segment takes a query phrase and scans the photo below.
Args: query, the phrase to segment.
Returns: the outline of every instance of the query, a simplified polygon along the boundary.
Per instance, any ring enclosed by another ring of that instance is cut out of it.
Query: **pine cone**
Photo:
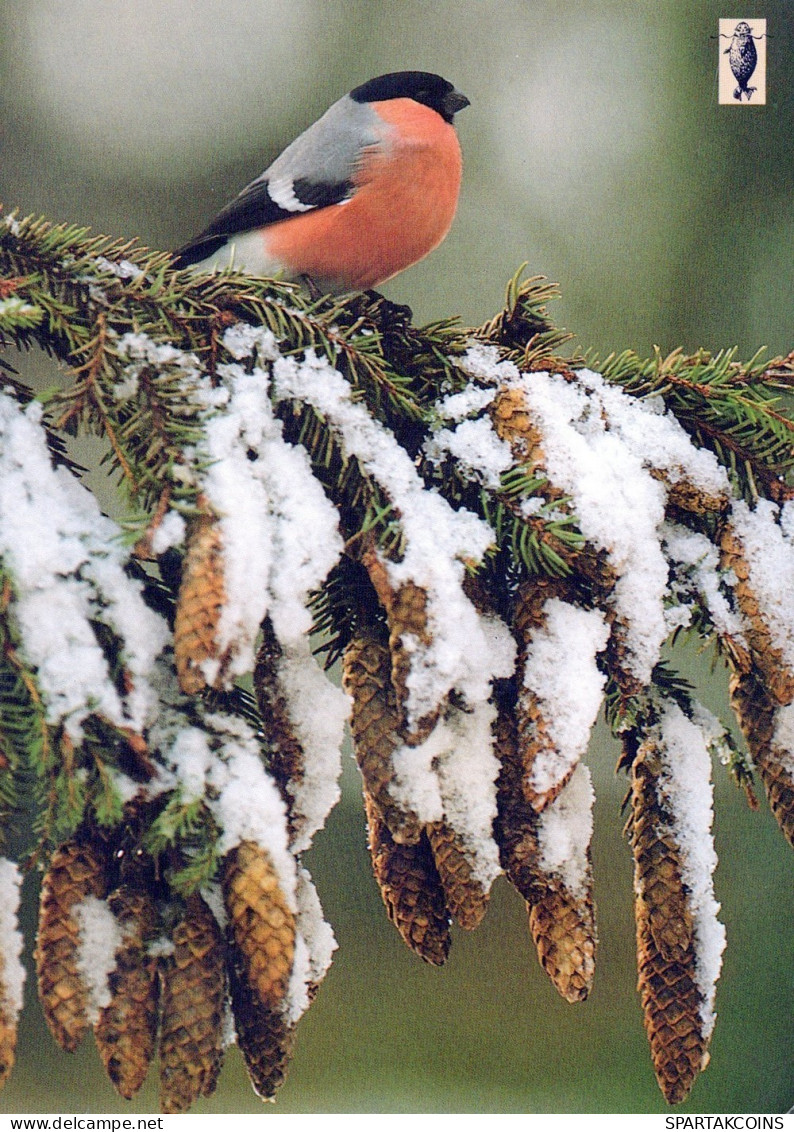
[[[782,711],[753,673],[732,676],[730,684],[731,703],[754,763],[762,779],[772,812],[790,844],[794,847],[794,776],[791,769],[793,753],[785,750],[774,740],[778,712]]]
[[[518,746],[518,731],[513,704],[515,699],[514,682],[505,681],[507,700],[498,704],[498,714],[492,726],[494,741],[494,751],[500,761],[500,770],[497,782],[497,818],[495,824],[495,836],[499,847],[500,863],[508,879],[527,902],[543,893],[538,886],[537,873],[538,846],[537,841],[538,814],[527,800],[522,786],[523,765]]]
[[[122,1097],[129,1099],[138,1091],[144,1081],[155,1050],[158,1016],[158,990],[157,961],[146,953],[146,944],[156,928],[157,916],[153,901],[145,891],[122,887],[111,894],[108,902],[122,929],[124,941],[116,956],[116,969],[110,974],[111,1003],[101,1010],[94,1032],[97,1048],[109,1078]]]
[[[794,673],[785,663],[782,651],[773,644],[769,623],[770,615],[761,606],[752,584],[751,567],[742,542],[731,523],[726,523],[723,528],[720,544],[722,568],[726,571],[732,570],[737,579],[734,590],[739,608],[746,624],[746,636],[753,659],[765,687],[782,706],[794,701]]]
[[[673,482],[668,471],[649,468],[652,477],[664,483],[667,494],[667,506],[693,515],[704,516],[712,514],[720,514],[730,501],[727,493],[714,494],[698,486],[683,474]]]
[[[521,587],[516,599],[513,623],[514,632],[519,642],[519,654],[517,670],[520,687],[516,708],[519,750],[523,766],[522,787],[526,799],[538,813],[557,797],[569,780],[575,768],[575,762],[563,772],[549,788],[539,789],[535,777],[535,771],[538,764],[554,757],[556,748],[553,732],[553,723],[544,716],[540,698],[532,689],[523,684],[523,676],[528,656],[531,652],[533,637],[544,628],[547,620],[546,603],[553,598],[565,601],[572,599],[572,585],[566,579],[536,578]]]
[[[257,653],[253,679],[258,708],[266,730],[271,752],[269,770],[277,784],[290,814],[293,795],[292,785],[301,782],[305,773],[305,762],[304,753],[293,727],[287,703],[279,681],[279,666],[282,656],[282,649],[276,637],[271,620],[267,616],[262,625],[262,637]]]
[[[510,682],[506,682],[507,690],[493,725],[494,749],[500,761],[500,774],[497,783],[498,814],[495,831],[502,866],[509,880],[526,901],[530,927],[540,962],[561,995],[571,1002],[584,1000],[591,988],[594,974],[596,938],[594,902],[589,888],[584,898],[576,899],[566,891],[559,880],[544,874],[541,868],[538,838],[539,815],[522,788],[523,766],[518,747],[517,725],[510,705],[514,697]]]
[[[704,1035],[701,1016],[702,996],[696,977],[697,958],[693,938],[693,922],[681,876],[680,852],[671,830],[670,816],[660,803],[656,783],[663,767],[659,749],[654,739],[645,738],[632,765],[632,810],[629,822],[635,865],[634,879],[638,958],[638,983],[644,1011],[644,1019],[657,1081],[668,1103],[677,1104],[686,1098],[696,1077],[707,1062],[708,1035]]]
[[[410,642],[417,641],[424,647],[431,645],[432,639],[428,626],[427,592],[410,580],[397,587],[392,584],[385,565],[372,544],[365,548],[360,557],[386,614],[389,631],[389,647],[391,663],[391,680],[399,709],[404,741],[412,745],[418,745],[426,739],[434,728],[440,712],[440,707],[408,727],[407,713],[409,694],[408,683],[411,672],[413,648]]]
[[[38,937],[35,952],[40,1000],[48,1026],[58,1044],[68,1052],[74,1052],[88,1027],[88,993],[80,975],[77,961],[80,944],[78,921],[72,913],[76,906],[88,896],[104,898],[107,891],[104,857],[91,845],[68,840],[54,852],[43,880],[40,901]]]
[[[440,965],[446,960],[451,944],[449,917],[443,890],[426,834],[416,844],[401,844],[394,840],[374,801],[365,790],[364,795],[369,835],[368,840],[374,874],[389,916],[407,945],[429,964]]]
[[[278,1014],[282,1009],[293,965],[296,933],[295,919],[280,885],[276,870],[267,851],[253,842],[243,842],[225,858],[223,881],[224,897],[229,919],[229,929],[241,957],[246,979],[264,1007]]]
[[[238,1044],[255,1092],[263,1099],[271,1099],[283,1082],[294,1045],[294,1028],[285,1021],[283,1014],[271,1010],[264,1006],[248,984],[244,974],[233,968],[230,974],[232,1008]]]
[[[536,788],[534,772],[537,763],[555,752],[555,743],[551,733],[549,721],[544,714],[540,699],[530,688],[523,688],[517,706],[517,717],[519,729],[519,739],[523,763],[522,786],[523,792],[530,805],[539,813],[543,811],[549,803],[553,801],[568,782],[576,764],[570,766],[548,789],[540,790]]]
[[[447,908],[459,925],[466,930],[474,929],[481,921],[487,909],[490,894],[473,875],[473,861],[462,845],[456,832],[444,820],[427,825],[427,835],[444,894]]]
[[[500,438],[510,443],[518,461],[528,466],[529,470],[540,468],[544,461],[541,434],[528,412],[523,391],[515,387],[506,387],[498,392],[491,405],[491,415],[495,431]]]
[[[16,1017],[12,1017],[4,1004],[0,1009],[0,1091],[4,1087],[14,1065],[17,1034],[17,1022]],[[0,968],[0,984],[2,983],[2,972]],[[4,988],[0,985],[0,996]]]
[[[605,619],[610,628],[610,635],[605,652],[606,668],[619,690],[624,702],[642,694],[644,687],[643,681],[636,676],[633,668],[635,660],[630,644],[631,627],[626,618],[617,615],[613,607],[608,605],[604,610]]]
[[[208,680],[204,666],[206,662],[218,662],[218,676],[222,673],[224,658],[220,656],[217,638],[217,631],[225,596],[222,547],[218,519],[206,510],[194,519],[190,525],[175,617],[174,634],[175,661],[180,686],[185,694],[197,694],[209,684],[216,685],[217,679]]]
[[[166,1113],[185,1112],[199,1096],[209,1096],[215,1090],[223,1055],[223,1016],[226,990],[225,947],[221,931],[211,911],[199,895],[187,898],[184,914],[172,930],[173,953],[161,959],[160,1096],[161,1110]]]
[[[595,967],[596,933],[594,904],[590,887],[584,897],[575,898],[562,885],[554,886],[550,884],[545,893],[534,903],[529,906],[529,925],[541,965],[559,992],[569,1003],[583,1001],[592,989]]]
[[[389,628],[389,645],[392,663],[392,681],[404,721],[406,743],[415,746],[421,744],[434,729],[440,712],[440,706],[409,726],[408,720],[409,682],[412,668],[413,642],[418,641],[425,649],[431,644],[432,638],[428,628],[427,592],[412,582],[406,582],[395,591],[393,603],[387,613]]]
[[[397,841],[415,843],[421,836],[423,827],[416,814],[406,809],[392,798],[391,789],[394,776],[393,755],[402,742],[400,731],[400,713],[391,679],[391,656],[388,648],[371,633],[363,632],[350,642],[345,652],[343,664],[343,686],[352,699],[351,729],[355,754],[367,793],[372,797],[392,835]]]

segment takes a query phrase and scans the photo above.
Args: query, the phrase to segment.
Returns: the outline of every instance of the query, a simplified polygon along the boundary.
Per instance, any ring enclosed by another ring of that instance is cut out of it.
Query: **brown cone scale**
[[[432,640],[428,626],[427,599],[426,591],[412,582],[406,582],[397,589],[388,614],[389,632],[389,645],[392,663],[392,680],[405,722],[405,741],[411,745],[418,745],[430,735],[438,718],[440,707],[408,727],[407,716],[409,694],[408,683],[412,666],[412,641],[418,641],[424,647],[429,646]]]
[[[531,470],[542,467],[544,459],[541,434],[527,409],[526,402],[523,391],[516,387],[508,387],[499,390],[492,403],[491,414],[497,436],[511,444],[517,458]]]
[[[650,475],[664,484],[667,495],[667,506],[694,515],[703,516],[722,513],[729,502],[729,494],[725,493],[715,493],[698,485],[679,470],[678,478],[673,478],[669,470],[649,468]]]
[[[509,881],[527,902],[536,898],[543,892],[538,883],[538,852],[537,835],[538,813],[527,800],[523,787],[523,762],[519,753],[517,723],[512,708],[501,704],[492,727],[495,753],[499,759],[500,769],[497,781],[497,819],[495,825],[495,833],[500,855],[500,863]]]
[[[506,704],[500,704],[493,726],[494,749],[500,762],[500,772],[497,784],[498,814],[494,829],[500,852],[500,861],[508,879],[526,901],[530,929],[541,965],[560,994],[570,1002],[582,1001],[591,990],[595,969],[596,932],[594,904],[590,887],[579,899],[567,892],[558,879],[547,875],[542,871],[538,838],[539,813],[527,798],[523,785],[524,767],[519,748],[518,729],[514,714]]]
[[[590,993],[594,981],[597,938],[589,846],[580,890],[572,891],[562,876],[545,866],[541,843],[543,815],[536,827],[529,826],[531,832],[525,846],[532,849],[525,863],[531,875],[527,884],[528,896],[529,926],[541,966],[560,995],[570,1003],[583,1001]]]

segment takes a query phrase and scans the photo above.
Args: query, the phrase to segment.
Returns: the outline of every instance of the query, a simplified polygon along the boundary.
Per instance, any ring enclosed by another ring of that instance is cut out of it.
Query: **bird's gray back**
[[[383,125],[375,112],[368,105],[358,103],[346,95],[330,107],[321,117],[294,140],[264,172],[258,180],[279,181],[283,178],[328,184],[350,182],[360,160],[362,148],[379,142],[383,136]]]

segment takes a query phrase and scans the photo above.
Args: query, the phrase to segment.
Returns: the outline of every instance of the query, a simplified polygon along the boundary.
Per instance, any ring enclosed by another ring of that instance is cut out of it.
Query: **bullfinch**
[[[309,279],[321,292],[339,294],[374,288],[427,255],[446,237],[456,210],[463,161],[453,119],[470,101],[441,76],[417,70],[384,74],[354,88],[287,147],[273,163],[224,208],[204,231],[175,253],[175,266],[209,270],[231,266],[251,274],[294,280]]]

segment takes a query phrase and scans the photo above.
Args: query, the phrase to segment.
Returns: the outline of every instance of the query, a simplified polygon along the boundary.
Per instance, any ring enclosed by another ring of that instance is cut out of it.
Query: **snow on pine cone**
[[[361,553],[361,558],[385,613],[389,631],[389,650],[391,669],[391,681],[399,708],[405,743],[418,746],[432,732],[441,710],[440,706],[409,726],[408,716],[409,684],[412,668],[412,656],[418,647],[425,650],[433,643],[428,621],[428,594],[424,588],[409,580],[395,587],[388,575],[388,566],[379,555],[374,546],[369,546]]]
[[[122,1097],[129,1100],[142,1086],[155,1051],[158,1020],[158,981],[157,960],[147,953],[147,944],[157,927],[157,912],[152,898],[144,890],[122,886],[109,895],[108,903],[121,928],[124,943],[116,954],[116,965],[109,977],[111,1000],[100,1012],[94,1027],[94,1037],[101,1060],[112,1083]]]
[[[644,686],[632,669],[631,627],[625,615],[618,612],[609,598],[618,582],[618,572],[603,548],[599,549],[593,543],[585,543],[577,552],[575,558],[575,572],[583,575],[598,598],[599,605],[604,609],[610,632],[608,649],[610,674],[626,697],[639,694]],[[491,418],[498,437],[511,445],[515,465],[524,469],[527,474],[545,475],[544,435],[540,426],[530,410],[524,389],[509,385],[498,390],[491,407]],[[544,487],[544,499],[555,502],[555,507],[563,514],[570,514],[571,506],[562,490],[549,482]],[[557,579],[534,579],[529,584],[530,590],[537,584],[562,587],[561,598],[567,596],[568,587]],[[542,727],[539,720],[531,723],[543,741]],[[541,790],[539,800],[542,806],[543,794]]]
[[[160,959],[161,997],[161,1016],[159,1050],[160,1064],[160,1107],[164,1113],[184,1113],[200,1096],[209,1096],[215,1090],[223,1055],[223,1021],[226,992],[226,949],[222,934],[213,914],[201,896],[195,894],[186,900],[184,913],[171,932],[172,951]]]
[[[552,598],[566,599],[572,586],[565,579],[537,578],[523,585],[517,596],[513,620],[513,629],[519,643],[518,674],[520,682],[516,711],[519,750],[523,769],[521,786],[528,801],[538,813],[557,797],[573,773],[576,763],[557,750],[553,722],[544,711],[542,699],[525,681],[524,677],[534,637],[544,628],[547,618],[547,604]]]
[[[776,614],[775,608],[768,608],[753,578],[753,564],[747,555],[744,542],[731,522],[725,522],[720,540],[721,568],[726,573],[731,572],[736,579],[733,588],[737,603],[745,625],[745,633],[752,657],[765,687],[780,705],[786,705],[794,701],[794,673],[782,650],[775,642],[774,625]]]
[[[58,1044],[69,1053],[74,1051],[88,1028],[89,993],[79,969],[80,933],[78,920],[75,914],[77,906],[88,897],[103,898],[107,892],[106,863],[102,855],[91,845],[72,840],[64,843],[55,850],[42,882],[37,942],[35,951],[39,996],[48,1026]]]
[[[512,708],[513,697],[503,686],[497,716],[493,724],[494,743],[501,767],[497,788],[498,814],[495,829],[501,864],[507,877],[526,902],[530,930],[541,965],[560,994],[569,1002],[582,1001],[591,990],[595,969],[596,927],[589,868],[583,893],[576,895],[567,890],[561,878],[548,873],[543,867],[539,836],[540,815],[527,798],[524,788],[524,763],[520,752],[516,714]]]

